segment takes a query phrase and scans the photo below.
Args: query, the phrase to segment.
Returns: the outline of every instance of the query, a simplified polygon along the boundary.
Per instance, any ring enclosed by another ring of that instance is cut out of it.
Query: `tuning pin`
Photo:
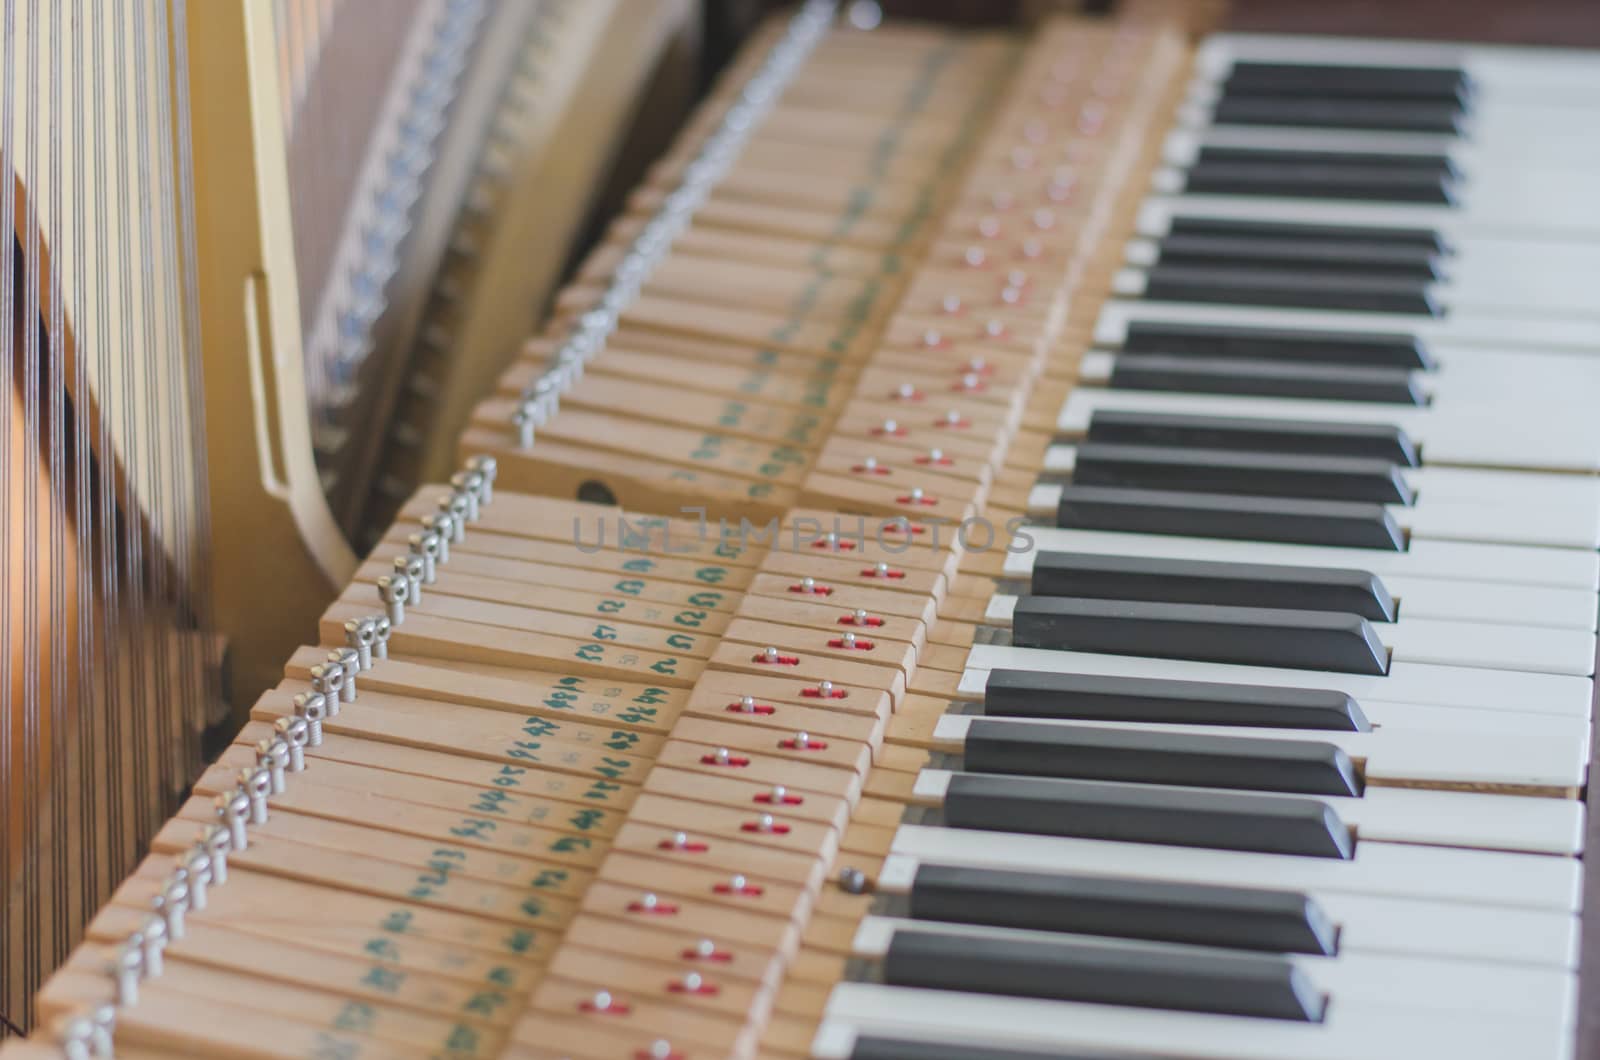
[[[374,619],[368,617],[360,619],[350,619],[343,625],[347,644],[357,652],[360,668],[363,672],[371,668],[373,646],[376,639],[376,625]],[[422,562],[420,557],[413,557],[419,566]]]
[[[273,789],[271,771],[264,768],[240,771],[237,778],[240,789],[248,796],[250,803],[250,820],[252,824],[259,825],[266,822],[268,814],[268,801]]]
[[[303,771],[305,767],[304,749],[309,741],[309,723],[302,717],[279,716],[274,723],[274,732],[284,743],[288,753],[287,772],[296,773]]]
[[[322,693],[299,693],[294,697],[293,704],[295,715],[306,720],[308,727],[308,738],[307,745],[313,747],[320,746],[323,741],[322,723],[327,716],[327,699]]]
[[[428,585],[435,584],[437,573],[437,564],[440,553],[440,542],[438,534],[430,531],[408,535],[408,543],[411,553],[420,557],[423,562],[423,581]]]
[[[286,773],[290,756],[288,743],[280,737],[275,736],[269,739],[258,740],[255,746],[257,767],[266,769],[270,778],[270,794],[283,794],[286,788]]]

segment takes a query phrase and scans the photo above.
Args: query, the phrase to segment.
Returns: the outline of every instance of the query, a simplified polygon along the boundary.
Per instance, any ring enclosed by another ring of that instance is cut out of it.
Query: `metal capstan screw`
[[[203,827],[199,841],[210,858],[210,883],[216,886],[225,885],[228,879],[228,856],[234,849],[231,829],[221,824]]]
[[[356,679],[360,671],[360,663],[356,652],[349,648],[331,650],[327,657],[328,664],[338,666],[343,670],[344,680],[338,699],[344,703],[354,702],[357,697]],[[330,716],[338,716],[338,704],[331,704]]]
[[[479,493],[480,505],[487,505],[493,502],[493,486],[498,470],[497,459],[489,455],[477,455],[468,460],[467,465],[470,469],[479,473],[482,478],[482,483]]]
[[[218,794],[214,801],[215,812],[222,825],[227,828],[230,840],[230,851],[237,852],[247,850],[249,843],[246,823],[250,820],[251,806],[249,795],[240,789]]]
[[[465,537],[467,517],[467,500],[458,494],[450,494],[440,498],[436,503],[441,514],[447,514],[451,519],[451,544],[461,544]]]
[[[423,579],[426,585],[435,584],[437,575],[437,565],[440,553],[440,542],[438,534],[432,531],[408,535],[408,546],[412,554],[423,560]]]
[[[190,907],[190,891],[188,882],[180,870],[167,878],[163,890],[154,900],[152,906],[165,922],[167,939],[172,942],[182,939],[186,933],[186,923],[185,916]]]
[[[405,608],[409,595],[409,580],[403,577],[382,576],[377,581],[378,591],[392,625],[398,626],[404,623]]]
[[[136,1004],[139,996],[139,985],[144,968],[143,959],[142,941],[136,933],[119,947],[107,969],[114,983],[116,1002],[119,1007],[129,1007]]]
[[[388,615],[376,615],[374,619],[376,629],[375,658],[381,660],[388,658],[388,647],[393,625]]]
[[[272,792],[272,778],[270,769],[258,768],[252,770],[242,770],[237,777],[239,788],[246,794],[250,801],[250,820],[253,825],[265,824],[268,817],[268,800]]]
[[[395,557],[393,561],[395,576],[407,578],[408,584],[408,602],[418,606],[422,601],[422,589],[424,582],[424,563],[420,556],[408,555]]]
[[[271,739],[265,738],[256,742],[255,748],[257,767],[266,769],[270,778],[271,794],[282,794],[286,789],[286,777],[290,756],[290,750],[287,742],[275,734]]]
[[[313,692],[322,696],[330,708],[339,703],[346,680],[346,675],[342,664],[323,662],[309,667],[309,679]],[[328,715],[332,717],[335,711],[330,709]]]
[[[299,693],[294,697],[293,706],[295,715],[304,719],[308,726],[308,746],[320,746],[323,741],[322,723],[328,715],[327,699],[321,692]]]
[[[274,723],[274,732],[285,744],[288,756],[287,772],[296,773],[303,771],[305,767],[304,749],[309,741],[309,725],[305,718],[295,716],[280,716]]]
[[[478,472],[471,469],[453,474],[449,482],[457,494],[464,498],[466,516],[469,521],[475,522],[480,518],[484,481],[483,476]]]
[[[168,940],[167,922],[162,916],[152,913],[143,920],[139,933],[144,976],[150,978],[161,975],[164,965],[163,956]]]
[[[204,843],[199,841],[182,857],[181,866],[189,886],[189,903],[192,910],[201,911],[207,908],[209,889],[214,881],[213,860]]]
[[[370,617],[348,620],[344,625],[346,644],[357,652],[361,670],[371,669],[374,644],[376,640],[376,622]],[[417,556],[417,563],[421,566],[421,559]]]
[[[437,513],[421,517],[420,521],[425,531],[433,533],[438,541],[437,563],[447,563],[450,557],[449,546],[455,535],[453,518],[445,513]]]

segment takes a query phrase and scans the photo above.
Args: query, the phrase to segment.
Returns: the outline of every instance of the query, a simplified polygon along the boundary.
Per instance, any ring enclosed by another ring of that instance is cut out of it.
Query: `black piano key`
[[[1332,731],[1370,731],[1371,726],[1358,703],[1343,691],[1159,679],[1058,673],[1017,669],[990,670],[986,684],[983,708],[984,716],[1076,720],[1101,720],[1159,724],[1188,724]]]
[[[872,1035],[857,1037],[848,1060],[1142,1060],[1136,1055],[1119,1051],[1115,1054],[1074,1050],[1067,1054],[1058,1050],[1040,1051],[999,1048],[963,1043],[957,1044],[901,1039]]]
[[[1018,599],[1012,618],[1012,642],[1017,647],[1177,659],[1254,666],[1327,671],[1380,676],[1388,672],[1388,651],[1370,622],[1358,615],[1293,610],[1031,596]]]
[[[1349,756],[1335,744],[1315,740],[1247,738],[1205,733],[1186,734],[1137,729],[1112,729],[1064,726],[1001,719],[973,718],[963,749],[964,768],[967,772],[1140,783],[1352,797],[1360,795],[1364,783]]]
[[[1396,609],[1395,601],[1377,574],[1361,570],[1057,552],[1041,552],[1035,556],[1031,585],[1033,595],[1276,608],[1353,613],[1375,622],[1394,622]]]
[[[1184,173],[1185,193],[1346,200],[1455,206],[1458,200],[1454,181],[1449,177],[1418,170],[1380,168],[1299,166],[1270,163],[1231,163],[1197,162]]]
[[[1270,238],[1171,234],[1158,242],[1159,262],[1166,264],[1223,266],[1233,263],[1345,274],[1354,272],[1422,282],[1437,280],[1441,275],[1438,254],[1420,247],[1346,241],[1315,242],[1289,238]]]
[[[1027,872],[924,864],[916,872],[909,894],[910,917],[917,919],[1289,953],[1331,956],[1337,952],[1338,927],[1312,897],[1299,892],[1058,873]]]
[[[1432,100],[1443,104],[1458,103],[1472,96],[1473,84],[1464,70],[1451,67],[1415,67],[1235,61],[1224,83],[1226,92],[1268,95],[1308,95],[1321,98],[1345,96],[1410,100]]]
[[[1443,309],[1425,281],[1255,268],[1158,264],[1145,271],[1144,298],[1161,301],[1213,303],[1415,315],[1437,318]]]
[[[1304,166],[1382,168],[1411,171],[1422,171],[1444,178],[1459,178],[1461,174],[1453,159],[1442,153],[1421,153],[1292,149],[1257,147],[1242,147],[1202,144],[1196,153],[1195,160],[1199,163],[1266,163]]]
[[[1063,486],[1056,517],[1057,527],[1130,532],[1403,551],[1407,548],[1405,534],[1386,507],[1366,503],[1220,495],[1195,492],[1117,489],[1071,485]]]
[[[1397,465],[1374,458],[1155,446],[1126,445],[1089,442],[1077,446],[1072,481],[1083,485],[1255,495],[1410,505],[1415,497]]]
[[[1182,214],[1170,218],[1168,234],[1299,239],[1321,242],[1340,242],[1379,243],[1420,247],[1442,255],[1452,253],[1450,245],[1438,230],[1409,227],[1340,225],[1298,222],[1266,221]]]
[[[997,938],[911,929],[896,930],[883,963],[882,980],[887,985],[1299,1021],[1319,1022],[1325,1001],[1310,981],[1287,959],[1263,955],[1205,952],[1148,944],[1135,946],[1062,939]]]
[[[1085,438],[1092,443],[1174,446],[1370,458],[1408,467],[1420,466],[1420,452],[1403,429],[1392,425],[1314,422],[1276,419],[1097,410],[1092,414]]]
[[[1357,98],[1335,99],[1330,98],[1246,96],[1229,94],[1218,100],[1213,110],[1212,124],[1425,133],[1460,136],[1464,116],[1462,108],[1454,103],[1377,101]]]
[[[952,775],[942,811],[947,826],[966,829],[1342,859],[1350,859],[1354,848],[1350,832],[1330,806],[1315,799],[1296,796],[1208,791],[1134,784],[959,773]]]
[[[1417,375],[1409,369],[1285,361],[1216,359],[1182,355],[1120,353],[1114,358],[1109,386],[1118,389],[1257,396],[1415,406],[1427,405],[1427,396]]]
[[[1135,321],[1128,323],[1122,349],[1125,353],[1196,357],[1206,359],[1324,363],[1345,366],[1432,370],[1435,363],[1422,341],[1414,335],[1387,333],[1347,333],[1312,330],[1151,321]]]

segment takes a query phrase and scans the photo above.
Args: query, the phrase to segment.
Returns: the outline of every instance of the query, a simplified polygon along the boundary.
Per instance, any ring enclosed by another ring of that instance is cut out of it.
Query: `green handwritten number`
[[[508,757],[535,762],[542,761],[536,753],[542,745],[536,741],[517,741],[506,752]],[[502,783],[503,778],[496,778],[494,782],[503,786],[508,786]]]
[[[698,581],[708,584],[719,584],[725,579],[727,572],[725,568],[717,567],[703,567],[695,571],[695,577]]]
[[[525,719],[522,731],[528,736],[537,738],[548,736],[558,729],[557,723],[537,716],[529,716]]]
[[[603,781],[596,781],[590,786],[589,790],[584,793],[583,798],[601,801],[608,801],[610,792],[618,792],[622,790],[621,785]]]
[[[674,622],[680,625],[691,628],[699,628],[708,616],[708,612],[701,610],[693,610],[685,609],[677,613],[674,617]]]
[[[574,655],[582,661],[591,662],[600,662],[604,656],[604,647],[599,644],[583,644],[577,650]]]
[[[686,634],[679,633],[670,635],[665,639],[668,646],[681,651],[691,651],[694,645],[694,639]]]
[[[676,671],[677,659],[669,657],[652,664],[649,668],[651,671],[667,675],[676,675]]]
[[[622,610],[627,606],[625,601],[610,599],[604,599],[599,602],[596,610],[606,614],[614,614]]]
[[[665,690],[651,686],[646,688],[638,695],[633,698],[632,703],[643,705],[656,705],[664,703],[669,693]]]
[[[647,573],[654,570],[656,566],[655,562],[647,558],[637,558],[626,561],[622,564],[622,569],[634,573]]]
[[[645,586],[645,582],[635,579],[626,579],[618,582],[613,586],[614,590],[632,596],[636,596],[640,594]]]
[[[712,608],[722,601],[724,594],[708,591],[704,591],[696,593],[688,598],[688,602],[696,608]]]
[[[594,771],[610,779],[617,779],[631,767],[631,761],[624,759],[616,759],[607,757],[600,760],[603,764]]]
[[[613,731],[610,738],[604,742],[604,746],[619,751],[626,751],[639,742],[639,738],[637,734],[621,731]]]

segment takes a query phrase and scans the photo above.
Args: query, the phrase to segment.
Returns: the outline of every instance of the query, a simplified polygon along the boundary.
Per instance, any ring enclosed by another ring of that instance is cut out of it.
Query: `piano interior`
[[[0,642],[0,1058],[1018,1060],[1060,1058],[1564,1060],[1600,1056],[1599,928],[1583,918],[1600,558],[1600,209],[1600,22],[1590,4],[884,0],[0,0],[0,313]]]

